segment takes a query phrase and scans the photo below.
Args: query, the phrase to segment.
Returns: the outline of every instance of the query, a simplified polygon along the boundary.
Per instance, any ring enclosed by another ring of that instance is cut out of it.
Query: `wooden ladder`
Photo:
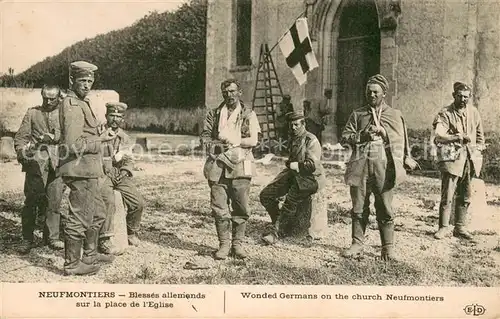
[[[276,125],[276,113],[275,115],[276,106],[281,102],[283,94],[282,90],[275,68],[269,48],[267,44],[262,44],[260,48],[259,66],[257,72],[256,80],[253,95],[253,108],[257,115],[261,127],[263,138],[264,145],[271,147],[277,143],[278,135]]]

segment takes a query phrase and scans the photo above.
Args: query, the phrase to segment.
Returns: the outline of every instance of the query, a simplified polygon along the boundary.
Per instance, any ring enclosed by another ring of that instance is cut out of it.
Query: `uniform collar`
[[[252,110],[252,108],[248,106],[243,102],[240,100],[239,102],[241,106],[241,113],[243,116],[247,116]],[[225,101],[224,101],[219,105],[218,109],[217,107],[218,113],[225,105]]]
[[[70,90],[67,91],[67,96],[69,96],[86,102],[89,102],[89,99],[87,95],[83,100],[79,97],[78,97],[74,91]]]
[[[381,109],[382,111],[389,107],[385,101],[386,100],[382,101],[382,102],[378,108],[376,106],[375,110],[377,110]],[[372,108],[372,106],[368,104],[368,106],[367,104],[369,110],[373,109]]]
[[[296,139],[301,138],[307,134],[307,130],[305,128],[302,133],[297,135],[292,135],[294,139]]]

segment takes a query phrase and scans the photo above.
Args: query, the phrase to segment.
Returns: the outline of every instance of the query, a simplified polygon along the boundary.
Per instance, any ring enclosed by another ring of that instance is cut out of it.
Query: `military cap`
[[[282,100],[291,100],[291,96],[289,94],[285,94],[282,96]]]
[[[70,64],[70,72],[71,76],[76,77],[80,77],[93,76],[95,71],[99,68],[98,67],[88,62],[84,61],[75,61]]]
[[[110,102],[106,103],[106,114],[109,115],[124,115],[124,114],[128,107],[127,104],[126,104],[122,102]]]
[[[384,92],[387,92],[387,90],[389,86],[389,84],[387,80],[384,76],[380,74],[376,74],[376,75],[370,77],[367,82],[367,86],[371,84],[377,84],[382,88]]]
[[[460,90],[467,91],[471,91],[471,86],[463,82],[458,81],[453,84],[454,93]]]
[[[293,111],[285,114],[287,121],[291,122],[296,120],[303,119],[304,119],[304,113],[301,111]]]

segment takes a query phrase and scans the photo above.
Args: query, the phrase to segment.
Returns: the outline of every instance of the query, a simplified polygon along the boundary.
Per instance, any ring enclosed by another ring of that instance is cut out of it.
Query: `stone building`
[[[486,131],[496,130],[500,122],[500,114],[497,110],[500,96],[500,0],[253,0],[208,0],[206,88],[206,104],[210,107],[216,107],[221,99],[219,84],[224,78],[235,77],[243,83],[244,101],[251,104],[256,77],[260,46],[266,42],[271,48],[302,13],[307,17],[313,48],[320,66],[308,74],[308,82],[300,87],[286,64],[278,46],[271,52],[284,93],[291,94],[294,105],[302,105],[302,100],[320,98],[324,88],[332,88],[334,93],[332,103],[334,117],[324,134],[325,142],[336,143],[338,134],[351,111],[364,103],[364,84],[369,76],[379,72],[388,78],[390,84],[387,101],[394,107],[402,110],[410,128],[419,129],[429,128],[435,113],[443,106],[451,102],[452,83],[459,80],[473,84],[473,104],[479,108],[483,118]]]

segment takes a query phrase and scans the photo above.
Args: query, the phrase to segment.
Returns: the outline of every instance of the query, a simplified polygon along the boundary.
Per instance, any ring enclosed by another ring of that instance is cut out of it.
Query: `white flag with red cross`
[[[307,18],[298,18],[294,24],[283,36],[279,43],[280,48],[285,58],[286,62],[300,85],[304,84],[307,80],[307,73],[319,66],[311,45],[311,41],[309,35],[307,22]]]

